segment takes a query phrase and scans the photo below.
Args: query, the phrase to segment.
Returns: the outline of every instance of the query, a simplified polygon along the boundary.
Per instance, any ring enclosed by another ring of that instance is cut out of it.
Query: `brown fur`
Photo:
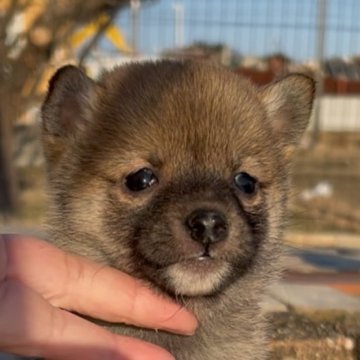
[[[107,73],[95,83],[74,67],[61,68],[51,81],[48,95],[43,107],[43,138],[52,200],[49,224],[52,241],[63,248],[117,268],[140,278],[157,292],[173,298],[195,313],[200,324],[195,336],[187,337],[122,325],[103,324],[116,332],[135,336],[163,346],[172,352],[178,360],[258,360],[266,358],[265,323],[260,313],[258,304],[265,287],[275,278],[279,268],[280,246],[286,200],[289,160],[288,149],[297,143],[308,122],[313,99],[314,85],[312,80],[302,75],[292,75],[265,88],[258,89],[242,78],[226,70],[201,63],[164,61],[125,65]],[[191,239],[184,229],[183,221],[188,214],[199,208],[214,209],[226,214],[229,224],[229,234],[227,239],[212,246],[215,269],[199,267],[195,260],[185,268],[177,266],[199,252],[201,245]],[[125,176],[143,167],[153,168],[159,180],[158,185],[139,193],[131,193],[124,185]],[[258,180],[258,190],[254,196],[245,196],[234,187],[233,176],[242,170]]]

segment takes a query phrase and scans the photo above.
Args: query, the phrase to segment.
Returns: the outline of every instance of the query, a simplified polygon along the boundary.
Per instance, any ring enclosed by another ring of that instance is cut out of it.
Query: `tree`
[[[16,118],[28,108],[36,99],[35,89],[54,56],[56,49],[64,45],[80,25],[96,19],[102,14],[107,14],[107,20],[102,23],[90,44],[94,45],[99,38],[101,33],[108,27],[118,11],[129,4],[131,0],[58,0],[0,0],[0,212],[11,212],[15,210],[17,205],[17,185],[16,176],[12,160],[13,132],[13,125]],[[24,26],[23,31],[14,31],[14,26],[22,15]],[[89,51],[89,45],[86,50]]]

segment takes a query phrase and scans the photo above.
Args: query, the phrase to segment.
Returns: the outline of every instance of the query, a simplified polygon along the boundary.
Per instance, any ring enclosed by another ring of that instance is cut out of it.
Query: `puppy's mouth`
[[[209,254],[206,254],[202,255],[196,258],[198,261],[207,261],[212,260],[212,258]]]
[[[211,249],[204,248],[204,249],[194,254],[189,254],[170,262],[166,262],[160,265],[146,260],[146,256],[141,257],[144,259],[147,265],[144,274],[148,279],[157,284],[171,294],[191,297],[211,295],[219,291],[227,280],[231,271],[231,266],[229,262],[221,256],[217,256]]]
[[[210,244],[207,244],[204,248],[204,249],[201,255],[196,257],[199,261],[208,260],[214,259],[214,255],[210,250]]]
[[[225,261],[211,255],[208,251],[205,251],[198,255],[187,258],[167,266],[162,270],[163,278],[166,282],[166,287],[175,294],[187,296],[200,296],[209,295],[217,291],[222,285],[227,278],[230,272],[230,265]]]
[[[207,261],[214,260],[214,256],[215,255],[211,254],[210,255],[209,246],[207,246],[202,253],[196,255],[191,257],[188,259],[187,260]]]
[[[222,265],[225,261],[221,258],[212,253],[207,247],[201,252],[195,254],[184,257],[162,267],[164,270],[173,266],[187,266],[189,271],[195,271],[195,268],[204,269],[201,271],[206,271],[211,272],[217,267]]]
[[[186,258],[175,263],[178,264],[186,264],[191,266],[195,266],[202,267],[205,269],[208,268],[209,273],[210,272],[216,267],[222,266],[226,261],[221,257],[217,255],[212,253],[207,247],[203,252],[197,254]]]
[[[207,280],[211,278],[217,279],[225,265],[224,262],[217,259],[212,258],[209,256],[200,256],[195,258],[191,258],[177,263],[167,268],[167,271],[172,268],[176,268],[177,272],[176,276],[184,278],[187,276],[193,280],[189,280],[197,282],[196,281],[197,278],[201,281]]]

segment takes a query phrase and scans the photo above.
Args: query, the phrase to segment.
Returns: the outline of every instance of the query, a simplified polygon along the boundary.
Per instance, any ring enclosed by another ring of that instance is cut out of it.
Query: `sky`
[[[252,55],[261,56],[276,52],[282,52],[298,62],[313,59],[317,56],[317,27],[318,1],[326,1],[325,34],[325,40],[324,57],[331,57],[339,56],[345,57],[360,53],[360,0],[160,0],[142,5],[140,9],[140,17],[138,50],[144,55],[154,55],[166,49],[175,48],[175,18],[173,6],[176,2],[184,8],[184,46],[200,41],[212,44],[221,43],[226,44],[243,55]],[[125,9],[117,16],[116,23],[130,42],[132,36],[131,25],[131,14],[129,9]],[[112,51],[112,46],[104,40],[102,45],[105,50]]]

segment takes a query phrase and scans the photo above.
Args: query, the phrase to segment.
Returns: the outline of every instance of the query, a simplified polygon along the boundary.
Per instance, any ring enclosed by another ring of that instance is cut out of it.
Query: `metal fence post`
[[[131,0],[130,4],[131,8],[131,18],[132,34],[131,38],[132,48],[134,52],[134,54],[137,54],[139,49],[138,50],[139,42],[139,24],[140,26],[139,19],[139,14],[141,3],[140,5],[140,0]]]
[[[315,104],[314,113],[314,124],[311,141],[311,146],[315,145],[318,141],[321,128],[321,100],[323,96],[324,90],[324,76],[322,66],[323,66],[324,56],[325,40],[326,26],[327,0],[317,0],[317,12],[316,35],[316,46],[315,50],[316,58],[318,62],[319,68],[316,75],[317,84],[316,97],[317,99]]]

